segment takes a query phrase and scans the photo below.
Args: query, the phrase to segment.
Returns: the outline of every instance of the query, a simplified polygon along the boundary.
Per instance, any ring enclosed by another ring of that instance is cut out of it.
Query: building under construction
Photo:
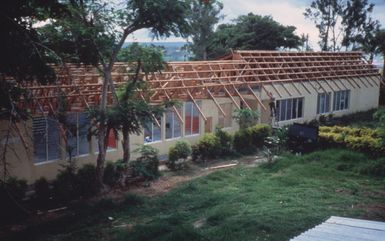
[[[267,51],[235,51],[227,56],[215,61],[169,62],[164,71],[147,76],[151,96],[147,99],[154,104],[167,100],[178,100],[184,104],[179,107],[173,107],[154,123],[148,123],[142,134],[131,137],[131,150],[142,144],[151,145],[160,150],[160,155],[166,155],[170,146],[181,139],[194,143],[205,133],[211,132],[218,126],[229,132],[234,132],[239,128],[232,118],[234,110],[241,108],[249,108],[260,112],[260,122],[278,126],[307,121],[317,118],[321,115],[329,115],[338,116],[371,109],[378,107],[380,87],[382,78],[378,70],[365,61],[361,52],[289,52]],[[28,124],[26,136],[30,137],[29,151],[19,151],[17,156],[9,151],[7,159],[11,165],[11,174],[31,182],[43,176],[53,180],[57,172],[69,157],[67,153],[57,120],[49,116],[57,109],[61,98],[65,98],[67,105],[68,119],[76,127],[72,136],[67,138],[67,144],[72,147],[72,155],[79,164],[94,162],[97,156],[97,140],[87,138],[89,123],[84,111],[88,106],[99,105],[102,79],[95,67],[71,64],[67,64],[56,68],[58,80],[52,85],[39,85],[35,82],[25,85],[32,97],[32,101],[23,104],[32,111],[34,117]],[[113,78],[116,88],[127,83],[129,65],[124,63],[116,63],[114,67]],[[122,149],[112,132],[108,142],[107,160],[116,160],[122,157]],[[271,101],[275,103],[275,113],[271,113]],[[17,138],[12,142],[16,149],[20,142]]]

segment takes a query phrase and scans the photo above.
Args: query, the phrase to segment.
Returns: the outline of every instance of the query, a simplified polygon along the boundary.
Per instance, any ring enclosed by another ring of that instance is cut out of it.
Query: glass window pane
[[[168,110],[166,113],[165,126],[166,135],[166,139],[170,139],[173,138],[173,131],[174,123],[173,119],[174,113],[172,110]]]
[[[66,156],[69,157],[69,156],[74,157],[78,155],[77,150],[77,114],[75,113],[68,113],[66,116],[66,122],[65,120],[66,126],[66,135],[67,141],[65,149],[66,153]]]
[[[48,118],[47,120],[48,128],[48,141],[47,145],[48,151],[48,159],[46,160],[56,160],[60,158],[60,139],[59,126],[57,120],[56,120],[52,118]]]
[[[299,98],[298,101],[298,114],[297,118],[302,118],[303,116],[303,98]]]
[[[41,162],[46,161],[47,157],[46,142],[47,137],[46,134],[46,122],[44,117],[35,117],[34,119],[33,117],[33,122],[32,126],[33,132],[34,155],[34,163],[38,163]]]
[[[199,112],[196,106],[194,104],[192,110],[193,110],[192,115],[192,134],[199,134]]]
[[[185,135],[191,135],[192,133],[192,102],[186,102],[185,105]]]

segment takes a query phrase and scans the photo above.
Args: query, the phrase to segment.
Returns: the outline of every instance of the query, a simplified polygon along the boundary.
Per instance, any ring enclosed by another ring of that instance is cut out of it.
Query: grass
[[[118,205],[106,200],[93,207],[88,206],[80,207],[74,213],[43,226],[33,227],[21,234],[15,239],[40,241],[47,240],[75,241],[82,240],[123,240],[127,241],[162,240],[210,240],[214,241],[239,240],[287,240],[323,221],[332,215],[365,218],[385,221],[385,212],[377,207],[385,207],[385,179],[373,176],[374,172],[369,171],[373,161],[363,154],[342,150],[326,150],[302,156],[286,155],[273,164],[267,164],[257,167],[240,166],[233,169],[219,171],[183,184],[165,195],[153,198],[138,197],[128,194],[125,202]],[[376,162],[385,165],[385,158]]]

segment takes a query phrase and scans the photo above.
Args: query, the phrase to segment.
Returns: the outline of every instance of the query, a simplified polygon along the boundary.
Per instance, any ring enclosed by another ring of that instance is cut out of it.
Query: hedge
[[[364,152],[374,155],[377,155],[385,153],[385,147],[380,136],[380,132],[376,129],[364,128],[356,128],[336,126],[326,127],[328,126],[321,126],[319,129],[319,139],[321,144],[327,147],[334,147],[339,146],[346,147],[353,150]]]

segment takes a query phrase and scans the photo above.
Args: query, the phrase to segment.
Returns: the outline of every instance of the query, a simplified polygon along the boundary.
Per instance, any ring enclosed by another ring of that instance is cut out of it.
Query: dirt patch
[[[361,204],[357,205],[357,207],[365,211],[363,218],[366,219],[374,220],[383,221],[385,220],[385,204]]]

